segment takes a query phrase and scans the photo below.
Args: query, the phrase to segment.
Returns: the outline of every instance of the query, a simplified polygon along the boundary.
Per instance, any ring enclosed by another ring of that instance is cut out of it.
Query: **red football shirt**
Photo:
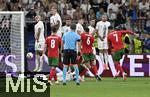
[[[124,34],[134,34],[132,31],[128,30],[122,30],[118,31],[113,31],[108,34],[108,41],[111,42],[113,49],[113,51],[117,51],[124,48],[125,46],[123,42],[122,38]]]
[[[47,36],[45,44],[47,44],[48,52],[48,57],[55,57],[53,58],[57,57],[55,58],[59,57],[59,47],[61,44],[61,38],[59,36],[55,35],[52,35],[48,37]]]
[[[81,50],[83,54],[86,53],[87,54],[88,53],[92,53],[93,51],[92,47],[94,42],[94,37],[90,34],[84,32],[84,33],[81,34],[81,40],[82,44],[81,42],[82,47]]]

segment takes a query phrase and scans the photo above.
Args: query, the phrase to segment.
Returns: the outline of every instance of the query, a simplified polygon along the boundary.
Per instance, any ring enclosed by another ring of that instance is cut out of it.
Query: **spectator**
[[[73,17],[73,13],[76,11],[74,10],[76,9],[72,8],[72,4],[70,3],[68,3],[67,15],[68,13],[71,17],[72,19]]]
[[[149,10],[149,3],[145,1],[147,0],[141,0],[143,1],[139,3],[139,10],[144,10],[142,11],[146,10]]]
[[[146,14],[146,18],[147,20],[146,21],[145,30],[150,33],[150,10],[148,10]]]
[[[107,12],[108,12],[111,7],[114,13],[115,11],[117,14],[119,6],[119,5],[116,0],[112,0],[114,1],[108,5]]]
[[[108,0],[101,0],[100,5],[99,3],[99,7],[102,7],[104,10],[104,12],[107,12],[108,5],[109,5],[107,1]]]
[[[124,24],[126,20],[125,16],[124,16],[121,8],[120,7],[116,15],[116,17],[117,17],[115,22],[115,26],[119,26],[120,24]]]
[[[88,20],[95,19],[96,19],[96,16],[94,11],[93,8],[91,8],[88,13]]]
[[[6,8],[6,1],[4,0],[0,0],[0,11],[4,11]]]
[[[114,27],[114,25],[116,18],[116,12],[115,14],[111,8],[110,8],[107,14],[108,16],[109,21],[110,20],[112,27]]]
[[[65,0],[61,0],[59,6],[60,4],[60,9],[59,9],[62,16],[64,12],[63,13],[64,9],[67,9],[67,1]]]
[[[73,16],[73,20],[78,20],[78,18],[83,17],[83,13],[80,7],[78,5],[76,8],[76,11],[74,11]]]
[[[82,9],[84,14],[87,14],[91,7],[90,2],[90,0],[83,0],[83,4],[81,4],[80,8]]]
[[[101,7],[100,7],[98,12],[96,14],[96,19],[99,20],[100,20],[103,14],[107,14],[103,11],[105,10]]]
[[[30,9],[29,13],[27,13],[26,18],[32,19],[37,15],[35,11],[34,7],[33,5]]]
[[[71,20],[71,16],[68,14],[67,13],[67,8],[64,8],[63,10],[63,14],[61,15],[63,22],[67,20],[67,18],[70,18]]]

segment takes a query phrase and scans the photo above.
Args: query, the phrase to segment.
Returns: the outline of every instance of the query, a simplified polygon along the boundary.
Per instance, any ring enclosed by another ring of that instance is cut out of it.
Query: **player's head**
[[[67,17],[66,20],[66,25],[69,26],[71,25],[71,17]]]
[[[90,25],[94,27],[96,22],[95,19],[91,19],[90,21]]]
[[[54,6],[53,5],[50,9],[50,13],[53,15],[55,15],[57,12],[57,8]]]
[[[101,19],[103,22],[107,21],[107,15],[105,14],[103,14]]]
[[[70,27],[72,31],[75,31],[76,29],[76,24],[74,23],[72,23]]]
[[[82,26],[84,23],[84,19],[85,18],[81,17],[78,19],[78,24],[79,22]]]
[[[35,16],[35,21],[38,22],[41,20],[41,16],[40,15],[36,15],[38,16]]]
[[[114,30],[113,27],[114,26],[109,26],[108,30],[109,28],[109,33],[110,33]]]
[[[57,32],[57,28],[56,27],[52,27],[51,30],[53,34],[56,34]]]
[[[84,27],[84,31],[87,33],[89,33],[89,28],[88,27]]]

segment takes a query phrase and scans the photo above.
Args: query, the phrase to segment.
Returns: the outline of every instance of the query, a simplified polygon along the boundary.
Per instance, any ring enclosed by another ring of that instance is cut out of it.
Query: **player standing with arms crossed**
[[[102,61],[103,66],[104,64],[104,69],[107,70],[109,69],[108,64],[108,44],[107,40],[108,28],[110,26],[110,22],[107,21],[107,15],[102,15],[102,17],[101,21],[97,22],[96,27],[95,33],[96,32],[98,36],[98,45],[100,57]]]
[[[50,20],[51,28],[56,27],[57,29],[57,33],[56,34],[61,37],[62,37],[62,30],[61,32],[62,28],[61,29],[62,25],[62,21],[60,16],[57,11],[57,8],[54,6],[52,6],[50,10],[50,12],[52,15],[50,18]]]
[[[116,71],[117,69],[117,74],[115,76],[116,79],[119,75],[121,71],[122,77],[123,75],[123,80],[126,80],[126,77],[127,75],[124,71],[120,64],[120,60],[122,57],[124,53],[125,55],[125,51],[123,50],[125,50],[125,46],[123,42],[122,38],[125,34],[129,34],[136,35],[136,34],[129,30],[118,30],[114,31],[110,31],[109,35],[108,36],[108,40],[110,43],[112,48],[111,49],[112,56],[114,61],[115,61]]]
[[[45,52],[47,47],[48,49],[48,60],[49,64],[51,67],[49,78],[49,81],[50,85],[53,85],[51,81],[52,79],[53,77],[54,79],[56,84],[58,84],[59,83],[57,79],[56,71],[56,67],[58,67],[59,59],[59,50],[61,47],[61,42],[62,42],[60,37],[57,35],[56,36],[57,30],[57,28],[53,27],[52,30],[52,34],[46,38],[45,46],[45,50],[44,50]]]
[[[66,74],[68,66],[71,64],[74,66],[75,73],[76,79],[76,85],[80,85],[79,80],[79,71],[77,63],[77,51],[80,51],[80,36],[75,32],[76,26],[76,24],[71,24],[71,31],[64,34],[62,39],[63,41],[63,51],[64,49],[63,62],[64,66],[63,67],[63,85],[66,85]],[[78,42],[78,49],[76,49],[76,45]]]
[[[36,55],[35,60],[35,65],[36,65],[34,70],[32,71],[37,71],[38,72],[42,70],[43,62],[43,55],[42,57],[45,43],[44,32],[44,25],[42,21],[41,20],[41,15],[40,17],[39,15],[35,17],[36,22],[37,22],[34,27],[35,35],[34,33],[35,41],[35,51]]]

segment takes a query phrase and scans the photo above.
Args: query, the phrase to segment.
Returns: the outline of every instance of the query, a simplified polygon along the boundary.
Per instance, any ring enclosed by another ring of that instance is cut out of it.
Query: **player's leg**
[[[43,60],[44,56],[43,55],[43,51],[40,50],[39,53],[39,58],[40,60],[39,61],[40,65],[39,63],[39,67],[37,71],[38,72],[40,72],[42,70],[43,66]]]
[[[104,49],[103,44],[103,40],[102,42],[99,38],[98,40],[98,44],[99,54],[102,64],[104,65],[104,56],[103,47]]]
[[[69,52],[66,50],[64,50],[63,59],[63,65],[64,63],[63,68],[63,85],[66,85],[66,75],[68,66],[70,63],[70,59]]]
[[[89,53],[89,58],[91,67],[90,72],[91,70],[97,80],[99,80],[99,81],[103,79],[99,76],[101,75],[98,75],[98,70],[96,64],[96,59],[95,55],[91,53],[90,55]]]
[[[124,53],[124,49],[122,49],[118,51],[113,54],[113,58],[115,62],[116,69],[117,73],[115,77],[115,79],[118,75],[119,77],[120,72],[122,74],[123,78],[123,80],[126,80],[126,75],[127,75],[124,71],[121,65],[120,64],[120,60],[122,57]]]
[[[109,70],[108,63],[108,49],[104,49],[104,63],[105,61],[104,68],[105,70]]]
[[[39,67],[40,61],[40,57],[37,50],[35,52],[35,69],[32,71],[37,71]]]
[[[43,67],[44,55],[43,53],[45,44],[44,42],[39,42],[39,48],[38,46],[40,58],[40,65],[38,71],[38,72],[42,70]]]
[[[79,80],[79,69],[77,63],[77,55],[76,51],[71,51],[70,53],[71,63],[74,67],[76,79],[76,85],[80,85]]]

